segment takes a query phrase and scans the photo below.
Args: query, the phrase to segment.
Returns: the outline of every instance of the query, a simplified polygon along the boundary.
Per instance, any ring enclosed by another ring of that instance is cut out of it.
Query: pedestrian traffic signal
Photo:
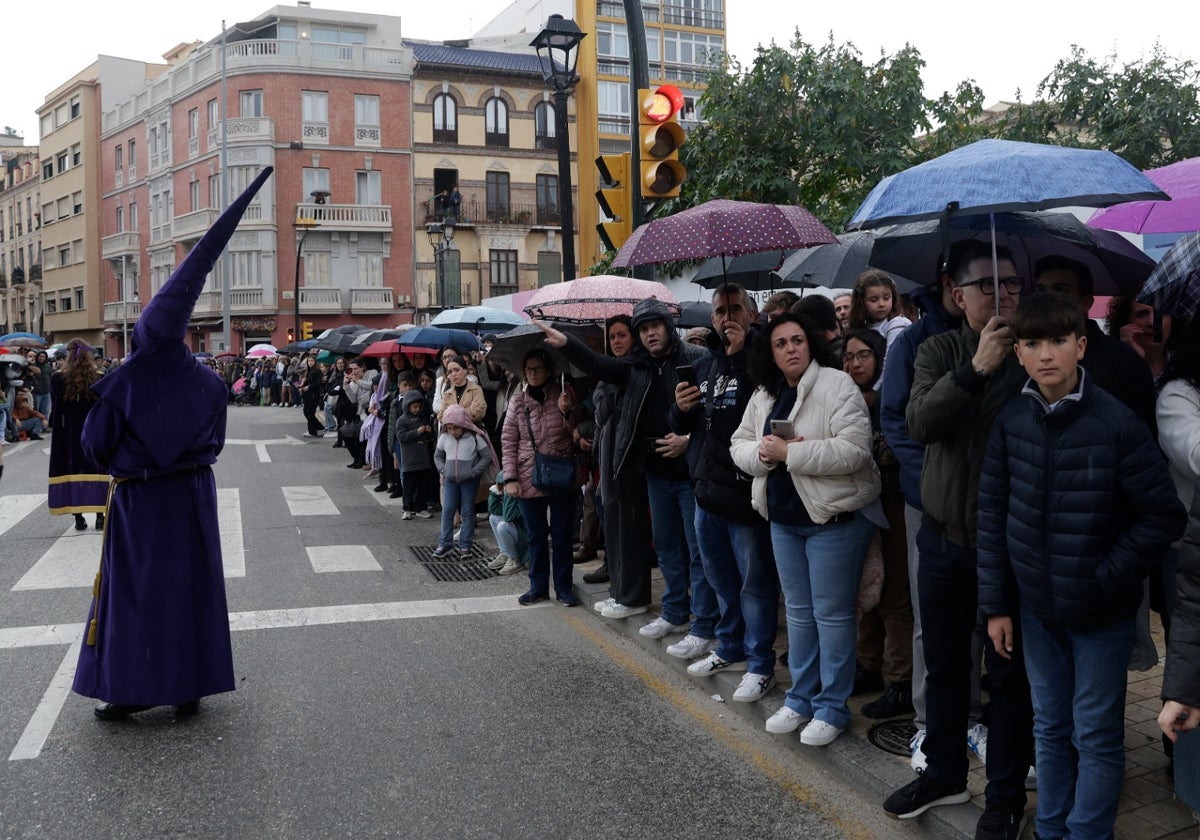
[[[313,338],[313,322],[307,321],[301,321],[301,330],[302,340],[309,340]]]
[[[630,179],[630,152],[615,155],[601,155],[595,159],[602,186],[596,193],[596,198],[604,215],[612,221],[601,221],[596,227],[606,250],[615,251],[621,247],[632,232],[633,197]]]
[[[686,171],[678,159],[678,149],[686,140],[686,135],[677,118],[684,104],[683,93],[674,85],[662,85],[655,89],[642,89],[638,91],[639,113],[639,134],[641,149],[641,169],[640,194],[643,199],[653,201],[677,197],[686,178]]]
[[[286,333],[287,343],[290,344],[295,341],[295,336],[293,328],[288,328]]]

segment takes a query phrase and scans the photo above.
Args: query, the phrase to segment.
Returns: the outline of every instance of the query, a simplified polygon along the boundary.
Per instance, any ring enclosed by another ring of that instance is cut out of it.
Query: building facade
[[[388,327],[411,318],[412,283],[410,98],[411,54],[401,43],[399,18],[322,10],[305,5],[277,7],[207,43],[182,45],[168,55],[169,70],[105,113],[101,136],[104,196],[105,323],[109,348],[115,355],[142,302],[155,292],[226,205],[268,164],[276,171],[252,203],[225,253],[212,272],[193,314],[188,341],[194,350],[241,352],[260,342],[284,347],[309,325],[314,332],[349,322]],[[224,334],[224,288],[227,283],[231,336]]]
[[[416,303],[421,313],[431,315],[446,307],[476,304],[485,298],[511,294],[559,280],[563,272],[557,148],[553,104],[532,48],[526,55],[441,44],[411,42],[415,63],[413,86],[413,140],[416,259]],[[431,236],[426,226],[450,221],[455,231],[449,244],[435,227]]]
[[[0,148],[0,230],[0,333],[23,331],[39,332],[42,328],[41,317],[41,236],[40,165],[36,147],[7,144]]]

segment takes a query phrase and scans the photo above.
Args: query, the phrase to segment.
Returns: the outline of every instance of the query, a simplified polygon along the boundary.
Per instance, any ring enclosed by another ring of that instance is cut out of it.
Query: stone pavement
[[[1197,840],[1198,830],[1188,808],[1174,799],[1157,723],[1162,667],[1161,663],[1145,673],[1130,672],[1126,705],[1126,774],[1115,832],[1116,840]],[[880,804],[888,793],[913,778],[908,760],[881,750],[868,740],[867,732],[876,722],[856,714],[848,730],[826,749],[801,746],[798,735],[774,736],[788,739],[790,747],[810,761],[815,759]],[[656,606],[646,614],[616,621],[602,618],[591,608],[594,603],[608,597],[607,584],[591,585],[583,583],[581,575],[599,565],[594,562],[576,566],[576,589],[589,615],[612,632],[628,637],[685,677],[694,680],[709,694],[721,693],[726,708],[760,725],[781,706],[790,679],[785,668],[776,668],[777,684],[766,699],[755,703],[733,703],[730,699],[742,675],[727,673],[708,678],[686,677],[686,662],[665,653],[666,642],[644,639],[636,630],[658,615]],[[974,799],[968,804],[932,809],[916,820],[923,835],[951,840],[974,837],[975,825],[983,807],[983,791],[986,780],[983,766],[972,758],[968,783]],[[786,628],[781,604],[777,650],[786,650]],[[1165,651],[1161,628],[1155,615],[1151,628],[1159,651]],[[879,695],[869,694],[851,699],[850,706],[855,712]],[[1037,794],[1031,792],[1028,813],[1031,819],[1023,837],[1033,838],[1032,818]],[[662,578],[655,569],[653,583],[656,605],[662,590]],[[672,634],[667,641],[674,642],[680,637]]]

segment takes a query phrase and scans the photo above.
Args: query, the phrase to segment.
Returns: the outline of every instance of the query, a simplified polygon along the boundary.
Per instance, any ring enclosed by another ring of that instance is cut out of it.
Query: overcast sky
[[[1123,63],[1146,55],[1157,40],[1170,55],[1200,60],[1200,42],[1195,37],[1195,13],[1189,24],[1179,19],[1186,4],[1176,2],[1141,8],[1123,7],[1121,17],[1105,13],[1104,5],[1023,0],[968,4],[935,0],[913,3],[877,0],[805,4],[775,0],[726,0],[728,50],[747,63],[756,45],[777,38],[786,42],[797,25],[806,41],[820,43],[832,32],[836,42],[851,41],[869,61],[912,42],[927,62],[924,74],[927,95],[934,96],[970,76],[982,87],[987,103],[1014,98],[1018,88],[1028,100],[1039,82],[1076,43],[1098,58],[1115,52]],[[33,145],[38,137],[35,111],[47,94],[102,54],[154,62],[177,43],[217,37],[223,19],[229,24],[254,18],[272,7],[255,0],[220,0],[164,6],[161,1],[124,0],[114,3],[77,0],[58,0],[53,17],[62,24],[47,29],[27,15],[7,28],[4,49],[0,51],[0,126],[13,126]],[[508,6],[508,0],[457,0],[447,3],[382,0],[312,0],[315,7],[401,16],[406,37],[437,39],[466,38]]]

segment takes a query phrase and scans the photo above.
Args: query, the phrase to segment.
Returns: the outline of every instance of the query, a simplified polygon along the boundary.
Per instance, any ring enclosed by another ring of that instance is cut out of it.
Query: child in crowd
[[[410,520],[416,517],[428,519],[433,517],[427,510],[432,473],[432,460],[428,443],[435,440],[433,418],[424,395],[418,391],[411,391],[402,398],[402,416],[398,418],[396,437],[399,445],[404,509],[401,519]]]
[[[527,567],[523,559],[526,552],[527,538],[517,497],[504,493],[504,474],[501,469],[489,490],[488,501],[489,521],[499,552],[495,558],[487,563],[488,568],[502,575],[511,575],[523,570]]]
[[[1084,317],[1072,298],[1042,291],[1021,302],[1011,323],[1018,358],[1030,378],[1019,396],[1007,405],[994,421],[981,474],[978,508],[978,604],[997,654],[1007,659],[1022,644],[1031,688],[1038,781],[1036,831],[1041,838],[1111,838],[1123,781],[1126,674],[1145,577],[1183,531],[1186,517],[1149,429],[1129,408],[1092,383],[1079,365],[1087,346]]]
[[[851,307],[848,320],[850,329],[870,328],[884,336],[887,350],[905,328],[911,325],[912,321],[904,316],[899,292],[894,282],[887,273],[876,269],[870,269],[857,278],[853,289]]]
[[[444,408],[440,433],[434,455],[434,461],[444,483],[440,538],[434,556],[440,557],[450,553],[455,514],[460,514],[462,523],[457,548],[460,554],[470,553],[475,522],[475,500],[481,478],[488,469],[496,469],[498,462],[487,434],[474,423],[463,406],[449,405]]]

